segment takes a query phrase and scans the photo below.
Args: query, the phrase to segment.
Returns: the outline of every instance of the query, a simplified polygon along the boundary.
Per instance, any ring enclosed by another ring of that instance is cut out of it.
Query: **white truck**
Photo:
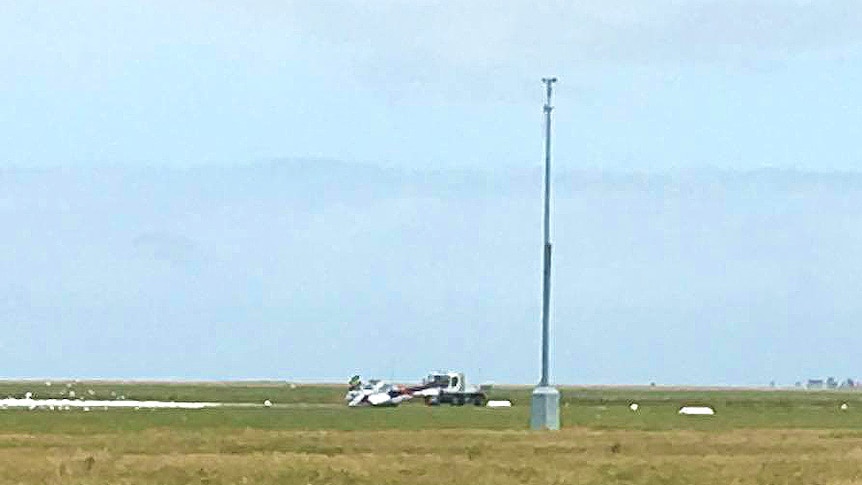
[[[480,387],[467,384],[464,374],[457,372],[433,372],[423,379],[420,389],[415,391],[412,395],[424,397],[426,405],[437,405],[447,403],[456,406],[467,404],[472,404],[476,406],[483,406],[488,398]]]

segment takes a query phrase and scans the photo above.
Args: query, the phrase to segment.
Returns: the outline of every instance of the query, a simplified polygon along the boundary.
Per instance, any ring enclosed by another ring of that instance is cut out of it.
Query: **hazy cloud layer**
[[[465,77],[489,90],[504,77],[549,71],[575,78],[592,69],[583,63],[613,65],[621,61],[642,64],[717,63],[739,67],[761,66],[814,52],[826,52],[836,57],[862,43],[862,12],[853,1],[663,1],[650,2],[615,0],[606,2],[502,2],[484,1],[455,4],[448,2],[335,2],[324,5],[297,2],[293,15],[294,26],[344,59],[344,63],[377,83],[464,82]]]
[[[860,115],[862,13],[852,1],[526,2],[201,2],[112,2],[79,0],[64,3],[0,1],[0,166],[66,166],[70,164],[190,165],[249,162],[281,157],[315,157],[407,167],[471,167],[528,166],[540,162],[542,75],[559,75],[556,155],[564,163],[603,168],[661,169],[710,165],[742,170],[766,166],[849,169],[858,166],[859,146],[853,143]]]
[[[562,77],[555,99],[554,160],[556,173],[554,298],[555,376],[560,382],[782,383],[809,376],[857,376],[855,324],[860,314],[860,177],[826,170],[859,171],[862,11],[851,1],[369,2],[125,2],[113,1],[29,2],[0,0],[0,251],[0,343],[9,376],[285,377],[295,379],[340,379],[355,372],[413,378],[433,367],[463,368],[479,379],[532,383],[538,375],[540,170],[541,140],[542,74]],[[229,165],[288,156],[313,161],[224,168]]]
[[[538,376],[541,245],[541,172],[414,172],[316,162],[186,170],[3,171],[0,175],[0,223],[8,229],[0,245],[0,318],[4,331],[0,345],[6,357],[5,377],[37,376],[340,379],[355,372],[385,377],[416,378],[430,368],[461,368],[480,380],[531,382]],[[644,176],[595,172],[567,172],[557,178],[554,225],[553,376],[563,383],[625,383],[764,384],[774,379],[786,384],[810,376],[856,377],[862,266],[862,180],[858,176],[772,171],[741,173],[695,171]]]
[[[862,12],[852,0],[654,1],[615,0],[598,2],[517,1],[501,2],[483,0],[458,4],[450,2],[276,2],[260,1],[234,5],[218,2],[149,2],[143,5],[118,2],[67,2],[62,4],[4,1],[4,45],[0,59],[7,77],[19,68],[63,64],[72,74],[82,69],[89,74],[79,82],[101,82],[91,76],[103,69],[112,71],[163,56],[173,46],[198,45],[198,56],[263,67],[299,59],[315,61],[319,72],[351,83],[357,74],[380,84],[464,80],[465,74],[480,75],[490,84],[493,77],[562,68],[565,74],[584,73],[584,63],[663,63],[718,62],[739,65],[777,61],[814,52],[826,52],[837,57],[862,43]]]

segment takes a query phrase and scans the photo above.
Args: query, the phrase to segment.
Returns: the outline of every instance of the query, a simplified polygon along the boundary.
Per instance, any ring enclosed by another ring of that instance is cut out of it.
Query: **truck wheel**
[[[456,396],[454,400],[455,405],[459,406],[463,406],[465,401],[464,397],[462,396]]]
[[[473,404],[476,406],[483,406],[484,404],[484,400],[483,396],[474,396],[473,400]]]

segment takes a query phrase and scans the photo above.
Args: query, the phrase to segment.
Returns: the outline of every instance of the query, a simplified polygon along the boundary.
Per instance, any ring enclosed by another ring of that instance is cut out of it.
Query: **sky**
[[[321,158],[404,167],[509,167],[540,163],[542,76],[559,76],[555,155],[562,166],[641,171],[701,166],[741,169],[771,165],[814,170],[852,170],[860,152],[850,141],[860,123],[862,12],[853,0],[655,1],[620,0],[580,2],[419,1],[341,2],[68,1],[0,1],[0,142],[5,166],[65,166],[71,164],[193,165],[245,163],[282,157]]]
[[[398,2],[0,1],[0,223],[8,229],[0,240],[0,323],[10,330],[0,337],[7,377],[273,378],[339,381],[354,373],[413,380],[432,368],[462,368],[477,380],[528,383],[538,378],[541,247],[542,76],[558,76],[554,97],[554,341],[552,378],[563,383],[786,384],[809,377],[862,375],[853,358],[859,307],[858,257],[862,96],[862,11],[854,1],[804,1]]]

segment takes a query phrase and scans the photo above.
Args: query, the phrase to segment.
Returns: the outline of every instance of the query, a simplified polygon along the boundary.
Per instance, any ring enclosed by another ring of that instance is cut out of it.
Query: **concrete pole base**
[[[537,386],[532,393],[530,427],[534,430],[559,430],[560,426],[559,407],[560,393],[556,388],[548,386]]]

